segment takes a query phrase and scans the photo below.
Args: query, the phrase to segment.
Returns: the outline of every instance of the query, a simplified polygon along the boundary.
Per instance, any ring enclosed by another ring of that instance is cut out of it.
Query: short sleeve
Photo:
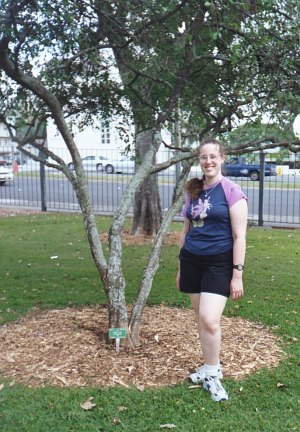
[[[229,208],[231,207],[237,202],[242,199],[246,199],[247,201],[247,197],[239,185],[233,182],[224,176],[222,179],[222,184],[226,198]]]

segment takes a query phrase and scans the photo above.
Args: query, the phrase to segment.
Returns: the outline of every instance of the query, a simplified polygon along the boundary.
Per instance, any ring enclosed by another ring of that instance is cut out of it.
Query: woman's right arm
[[[179,241],[179,250],[184,246],[185,238],[190,228],[190,224],[189,219],[185,217],[184,220],[183,226]],[[180,288],[180,261],[178,261],[178,271],[176,280],[176,284],[178,289]]]

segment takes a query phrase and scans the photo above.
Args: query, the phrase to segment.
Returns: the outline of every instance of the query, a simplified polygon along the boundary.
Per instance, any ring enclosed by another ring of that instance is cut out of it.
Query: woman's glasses
[[[208,158],[212,161],[214,161],[218,158],[219,154],[211,154],[209,155],[199,155],[198,158],[200,162],[205,162],[209,159]]]

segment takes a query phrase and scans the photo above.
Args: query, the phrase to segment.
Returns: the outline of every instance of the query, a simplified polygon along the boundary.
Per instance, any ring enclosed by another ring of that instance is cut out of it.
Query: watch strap
[[[236,264],[238,265],[233,265],[233,268],[238,270],[241,271],[244,269],[244,265],[240,264]]]

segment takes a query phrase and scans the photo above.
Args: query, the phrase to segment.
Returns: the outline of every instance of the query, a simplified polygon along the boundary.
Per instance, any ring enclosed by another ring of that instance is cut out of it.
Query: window
[[[110,126],[108,122],[102,121],[101,124],[101,129],[100,127],[101,133],[101,143],[105,145],[106,144],[110,144]]]

